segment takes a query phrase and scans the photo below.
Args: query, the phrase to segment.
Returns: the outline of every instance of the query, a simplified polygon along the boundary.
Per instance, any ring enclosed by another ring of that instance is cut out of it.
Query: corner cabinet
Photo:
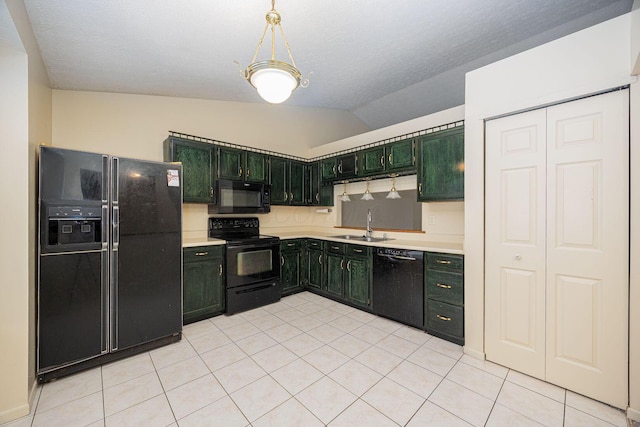
[[[303,290],[304,280],[303,274],[304,268],[304,253],[305,243],[304,239],[290,239],[280,241],[281,269],[281,295],[284,296]]]
[[[183,248],[183,323],[186,324],[205,319],[224,312],[225,308],[224,292],[225,288],[224,277],[224,246],[206,246]]]
[[[186,203],[215,203],[216,200],[214,192],[216,175],[216,146],[208,143],[198,142],[175,137],[169,137],[164,142],[164,161],[169,162],[181,162],[183,166],[182,184],[183,188],[183,201]]]
[[[464,126],[453,128],[421,136],[418,141],[418,165],[417,169],[418,201],[426,202],[433,201],[464,200]]]
[[[464,280],[463,276],[464,266],[464,256],[447,254],[427,252],[426,256],[424,280],[425,284],[425,328],[428,333],[460,345],[464,345]]]

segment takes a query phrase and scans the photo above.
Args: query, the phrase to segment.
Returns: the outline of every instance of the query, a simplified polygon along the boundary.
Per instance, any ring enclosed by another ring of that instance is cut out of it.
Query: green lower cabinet
[[[308,248],[306,255],[307,255],[306,260],[307,276],[306,287],[321,291],[325,282],[324,279],[325,276],[324,271],[324,253],[322,249],[318,250]]]
[[[447,254],[426,252],[424,281],[425,285],[425,327],[427,332],[431,334],[460,345],[464,345],[464,259],[463,255]]]
[[[346,260],[345,287],[345,298],[353,304],[370,308],[371,304],[370,296],[371,292],[372,276],[372,263],[371,258],[357,257],[348,257]]]
[[[304,284],[303,267],[304,239],[293,239],[291,240],[282,240],[280,244],[281,266],[281,295],[288,295],[302,290]]]
[[[336,297],[343,298],[344,292],[343,280],[344,258],[345,256],[331,253],[326,253],[326,270],[327,274],[326,283],[326,292],[330,295]]]
[[[186,324],[205,319],[224,312],[225,308],[224,293],[225,289],[224,278],[224,246],[202,246],[202,247],[183,248],[183,323]]]

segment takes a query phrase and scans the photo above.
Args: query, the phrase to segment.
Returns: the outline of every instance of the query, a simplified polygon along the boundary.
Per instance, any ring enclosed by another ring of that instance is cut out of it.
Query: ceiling
[[[340,109],[353,113],[372,129],[412,119],[464,103],[464,74],[468,71],[631,11],[633,0],[414,0],[395,1],[359,0],[277,0],[276,5],[297,66],[305,76],[311,74],[309,87],[296,89],[287,105]],[[158,95],[240,102],[263,102],[252,87],[240,77],[235,59],[245,68],[252,58],[265,24],[264,13],[272,7],[269,0],[23,0],[53,88],[60,89]],[[282,41],[278,36],[276,58],[287,59]],[[270,39],[266,39],[258,59],[267,59]]]

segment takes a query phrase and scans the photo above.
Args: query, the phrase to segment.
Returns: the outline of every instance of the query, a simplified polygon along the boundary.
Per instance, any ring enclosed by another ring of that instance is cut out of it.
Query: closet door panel
[[[545,161],[546,115],[544,111],[532,111],[486,123],[486,204],[485,325],[487,359],[539,378],[544,378],[545,336],[544,324],[545,308],[545,191]]]
[[[627,406],[628,360],[629,179],[628,90],[623,90],[547,108],[548,231],[547,248],[547,381],[621,408]]]

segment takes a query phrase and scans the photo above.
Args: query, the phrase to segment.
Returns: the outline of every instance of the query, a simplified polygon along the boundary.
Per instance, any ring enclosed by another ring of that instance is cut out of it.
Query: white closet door
[[[487,122],[486,131],[485,294],[485,348],[487,359],[539,378],[545,377],[545,285],[546,151],[546,114],[544,110],[537,110]]]
[[[628,355],[629,159],[628,112],[628,90],[605,94],[547,108],[547,219],[547,313],[546,380],[621,408],[627,406]]]

